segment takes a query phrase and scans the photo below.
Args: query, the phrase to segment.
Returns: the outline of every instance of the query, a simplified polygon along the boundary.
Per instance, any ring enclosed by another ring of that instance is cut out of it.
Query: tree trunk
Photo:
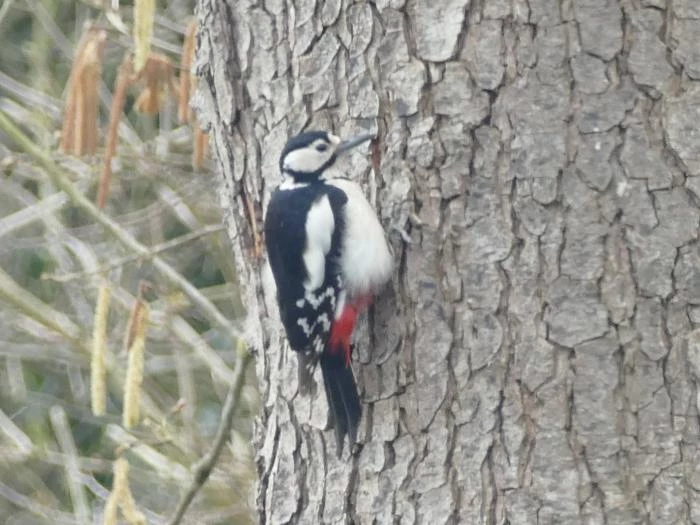
[[[700,374],[700,132],[700,4],[695,0],[378,0],[371,2],[253,0],[199,0],[200,116],[210,125],[214,154],[223,177],[222,195],[249,314],[247,326],[262,391],[262,409],[255,434],[259,479],[256,501],[261,523],[314,523],[663,524],[700,522],[700,462],[697,385]],[[354,155],[349,175],[364,184],[392,240],[396,263],[393,282],[379,299],[359,335],[353,364],[365,406],[358,454],[337,459],[322,387],[311,396],[297,393],[296,360],[287,347],[277,313],[273,281],[264,255],[256,256],[263,215],[271,191],[280,181],[278,158],[286,139],[306,127],[330,129],[341,135],[376,130],[380,144],[372,158]],[[410,235],[410,245],[395,228]]]

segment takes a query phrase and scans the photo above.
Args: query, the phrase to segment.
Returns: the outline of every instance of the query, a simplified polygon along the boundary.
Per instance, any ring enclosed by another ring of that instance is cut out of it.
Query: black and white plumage
[[[281,318],[292,349],[304,356],[302,361],[320,362],[328,401],[334,424],[340,454],[345,434],[354,444],[361,415],[361,406],[350,364],[351,350],[350,341],[357,315],[369,305],[373,297],[390,278],[393,263],[384,232],[374,211],[358,185],[334,172],[333,168],[339,156],[354,147],[371,139],[368,134],[345,142],[321,130],[301,134],[289,140],[281,155],[280,166],[284,181],[273,194],[265,217],[265,240],[270,264],[277,287],[277,297]]]

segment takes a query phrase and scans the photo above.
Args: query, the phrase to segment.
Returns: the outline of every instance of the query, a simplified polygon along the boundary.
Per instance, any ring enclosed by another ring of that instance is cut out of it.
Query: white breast
[[[328,197],[324,195],[313,204],[308,213],[305,226],[306,234],[306,245],[303,254],[303,259],[307,272],[308,277],[304,286],[307,291],[314,291],[322,285],[325,277],[325,268],[326,256],[330,250],[332,235],[335,225],[333,213]]]
[[[350,296],[357,296],[375,292],[390,279],[393,265],[392,257],[386,240],[385,233],[378,219],[374,210],[365,197],[360,186],[353,182],[345,179],[334,179],[326,182],[342,190],[348,198],[344,211],[345,230],[342,242],[340,264],[344,284]]]

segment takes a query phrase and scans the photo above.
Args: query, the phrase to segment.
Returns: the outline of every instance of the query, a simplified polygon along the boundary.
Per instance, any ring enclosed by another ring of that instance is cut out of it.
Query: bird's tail
[[[355,443],[362,411],[356,383],[350,366],[346,365],[344,356],[339,353],[325,352],[320,361],[326,394],[335,432],[337,444],[337,455],[341,456],[345,434],[349,437],[350,448]]]

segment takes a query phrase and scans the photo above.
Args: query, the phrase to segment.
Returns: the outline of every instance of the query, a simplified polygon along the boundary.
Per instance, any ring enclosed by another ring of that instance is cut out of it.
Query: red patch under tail
[[[347,303],[340,315],[333,323],[328,343],[329,351],[335,353],[342,350],[346,366],[350,366],[351,354],[351,347],[350,342],[356,321],[359,314],[371,304],[372,300],[372,296],[362,296]]]

